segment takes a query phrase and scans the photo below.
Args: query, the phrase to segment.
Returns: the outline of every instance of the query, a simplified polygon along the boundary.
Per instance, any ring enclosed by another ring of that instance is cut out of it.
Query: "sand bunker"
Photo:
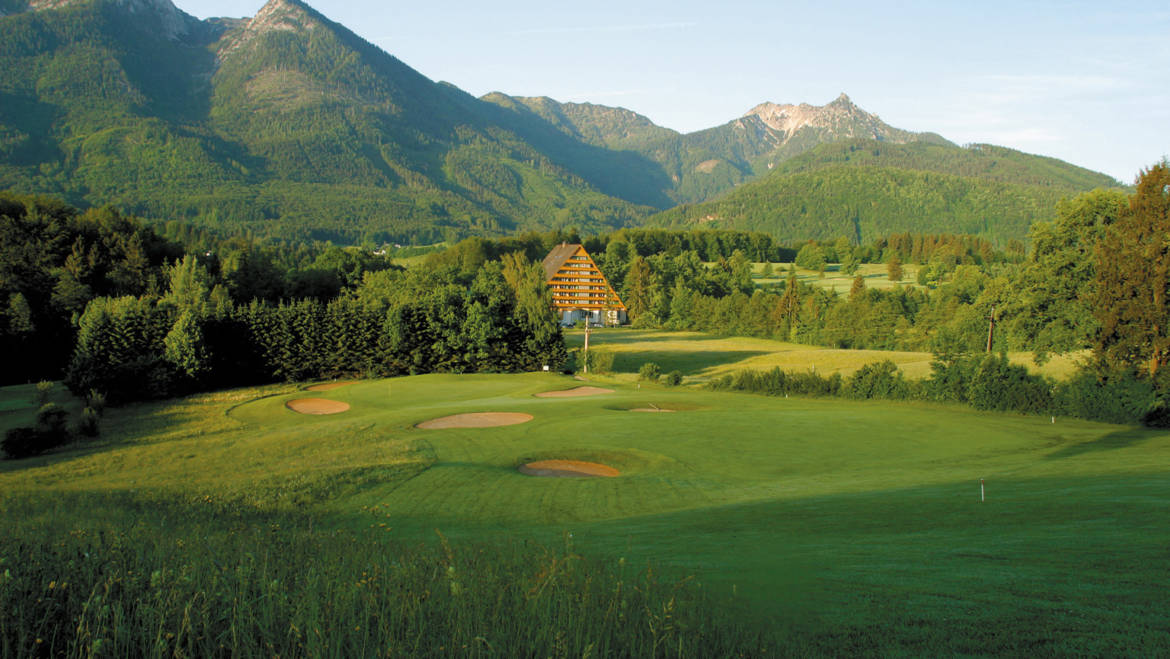
[[[614,392],[614,390],[590,386],[582,386],[573,389],[552,391],[544,392],[535,394],[536,397],[547,398],[576,397],[600,395]]]
[[[314,385],[308,387],[305,389],[309,391],[320,392],[329,391],[352,384],[351,382],[337,382],[333,383],[326,383]]]
[[[631,412],[652,413],[672,413],[677,410],[654,407],[639,407],[627,410]]]
[[[518,469],[521,473],[532,476],[562,478],[599,477],[616,477],[621,474],[617,469],[603,464],[571,460],[542,460],[521,465]]]
[[[427,429],[468,428],[482,428],[515,425],[525,423],[533,419],[532,415],[520,413],[467,413],[438,418],[416,424],[416,428]]]
[[[351,405],[342,402],[316,398],[306,398],[289,401],[285,404],[289,409],[302,414],[315,415],[328,415],[341,413],[349,410]]]

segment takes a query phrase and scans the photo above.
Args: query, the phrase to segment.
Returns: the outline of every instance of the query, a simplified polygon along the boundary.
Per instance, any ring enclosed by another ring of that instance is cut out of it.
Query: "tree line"
[[[257,299],[245,305],[212,296],[211,279],[196,257],[188,255],[168,269],[169,285],[165,295],[93,299],[80,317],[77,341],[64,380],[74,393],[101,392],[112,403],[163,397],[194,391],[265,383],[354,376],[373,377],[434,372],[498,372],[539,370],[545,365],[559,369],[568,358],[540,267],[516,253],[484,266],[469,283],[460,280],[455,270],[429,269],[407,272],[391,270],[369,273],[351,293],[325,302],[309,298],[276,304]]]

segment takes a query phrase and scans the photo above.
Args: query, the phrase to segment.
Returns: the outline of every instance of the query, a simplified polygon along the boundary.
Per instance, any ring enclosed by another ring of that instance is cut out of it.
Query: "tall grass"
[[[0,534],[0,655],[6,657],[184,656],[353,657],[380,656],[745,656],[765,652],[761,635],[748,630],[725,603],[713,602],[695,582],[662,579],[653,569],[626,565],[624,560],[597,562],[577,554],[568,535],[555,547],[517,541],[467,545],[452,543],[438,534],[435,543],[400,543],[377,509],[369,510],[369,529],[323,527],[311,517],[164,501],[146,502],[128,494],[105,495],[83,494],[54,499],[22,498],[0,504],[5,519],[16,521]]]

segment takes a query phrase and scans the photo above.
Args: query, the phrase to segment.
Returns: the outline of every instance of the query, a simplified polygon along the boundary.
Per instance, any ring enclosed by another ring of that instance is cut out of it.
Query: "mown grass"
[[[797,278],[802,283],[833,290],[840,294],[846,294],[851,290],[855,276],[860,275],[864,278],[867,288],[885,290],[903,286],[921,288],[916,282],[919,268],[918,264],[903,264],[903,278],[899,281],[889,281],[887,264],[861,264],[857,272],[852,276],[840,271],[840,264],[829,264],[823,274],[812,270],[796,267]],[[772,263],[773,273],[768,277],[763,276],[765,263],[753,263],[753,281],[759,288],[779,285],[786,281],[791,263]]]
[[[35,557],[60,544],[84,551],[69,531],[130,535],[120,546],[159,545],[138,555],[136,598],[140,600],[155,569],[179,576],[188,563],[207,573],[169,597],[179,603],[210,596],[222,570],[207,559],[162,551],[182,540],[234,572],[262,547],[271,558],[255,585],[224,581],[222,598],[201,617],[220,630],[235,626],[227,612],[264,606],[263,579],[296,582],[293,571],[313,568],[320,581],[311,590],[297,590],[264,625],[286,632],[304,619],[319,625],[332,618],[337,639],[316,654],[360,652],[359,633],[335,622],[369,605],[370,621],[407,616],[382,599],[362,600],[337,584],[357,583],[371,563],[388,576],[399,553],[426,566],[387,592],[443,591],[448,556],[436,528],[456,555],[481,556],[493,565],[457,563],[460,585],[488,597],[512,576],[525,592],[546,567],[579,555],[586,568],[556,590],[569,600],[549,600],[530,615],[522,594],[500,595],[524,626],[547,629],[539,641],[519,631],[493,636],[483,654],[585,654],[594,638],[561,614],[602,621],[615,600],[600,596],[632,578],[619,567],[654,565],[660,584],[640,621],[616,624],[606,653],[647,655],[669,607],[675,629],[695,631],[702,615],[716,616],[701,636],[734,628],[711,645],[683,640],[683,653],[816,655],[1153,655],[1170,646],[1165,492],[1170,484],[1170,434],[1097,423],[976,412],[965,408],[914,403],[787,399],[615,383],[615,393],[591,398],[541,399],[532,393],[580,385],[568,377],[533,375],[429,376],[357,383],[323,395],[350,403],[352,411],[333,417],[304,417],[283,406],[301,393],[281,388],[235,392],[115,411],[108,418],[103,443],[0,466],[5,519],[21,520],[2,531],[8,558],[14,545],[35,548],[21,556]],[[401,624],[433,642],[403,646],[416,653],[473,652],[484,620],[439,608]],[[611,479],[539,479],[518,474],[515,466],[529,459],[559,457],[605,461],[623,472]],[[526,412],[535,420],[515,427],[420,431],[416,422],[448,414],[485,411]],[[671,414],[638,414],[624,410],[651,404],[682,409]],[[75,581],[54,557],[61,574],[36,577],[40,594],[50,581]],[[286,528],[304,539],[301,547],[280,545]],[[334,602],[317,613],[301,610],[309,600]],[[151,617],[138,638],[155,639],[157,624]],[[272,474],[263,487],[246,487],[264,471]],[[298,483],[328,469],[315,488]],[[584,610],[571,604],[584,592],[592,593]],[[979,479],[986,479],[988,500],[979,499]],[[235,590],[249,595],[233,605]],[[276,574],[282,561],[296,567]]]
[[[621,328],[605,328],[591,331],[590,347],[616,353],[613,369],[619,380],[633,381],[639,368],[646,362],[658,363],[664,373],[679,369],[687,378],[687,382],[705,381],[746,369],[763,371],[778,367],[788,371],[807,372],[811,370],[824,375],[838,373],[848,376],[864,365],[888,360],[894,362],[909,378],[918,379],[930,376],[933,355],[928,352],[835,349],[747,337],[722,337],[705,333]],[[1030,371],[1063,380],[1076,370],[1079,354],[1057,355],[1041,366],[1036,365],[1030,353],[1014,353],[1009,356],[1012,362],[1026,366]],[[570,348],[581,348],[584,342],[584,330],[567,330],[566,341]]]

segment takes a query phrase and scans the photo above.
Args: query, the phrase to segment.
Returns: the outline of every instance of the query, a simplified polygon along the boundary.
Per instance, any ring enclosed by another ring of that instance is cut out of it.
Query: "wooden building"
[[[542,262],[546,276],[546,281],[551,290],[554,308],[560,316],[562,324],[571,325],[583,319],[591,325],[618,325],[626,323],[626,307],[582,245],[562,243],[551,251]]]

